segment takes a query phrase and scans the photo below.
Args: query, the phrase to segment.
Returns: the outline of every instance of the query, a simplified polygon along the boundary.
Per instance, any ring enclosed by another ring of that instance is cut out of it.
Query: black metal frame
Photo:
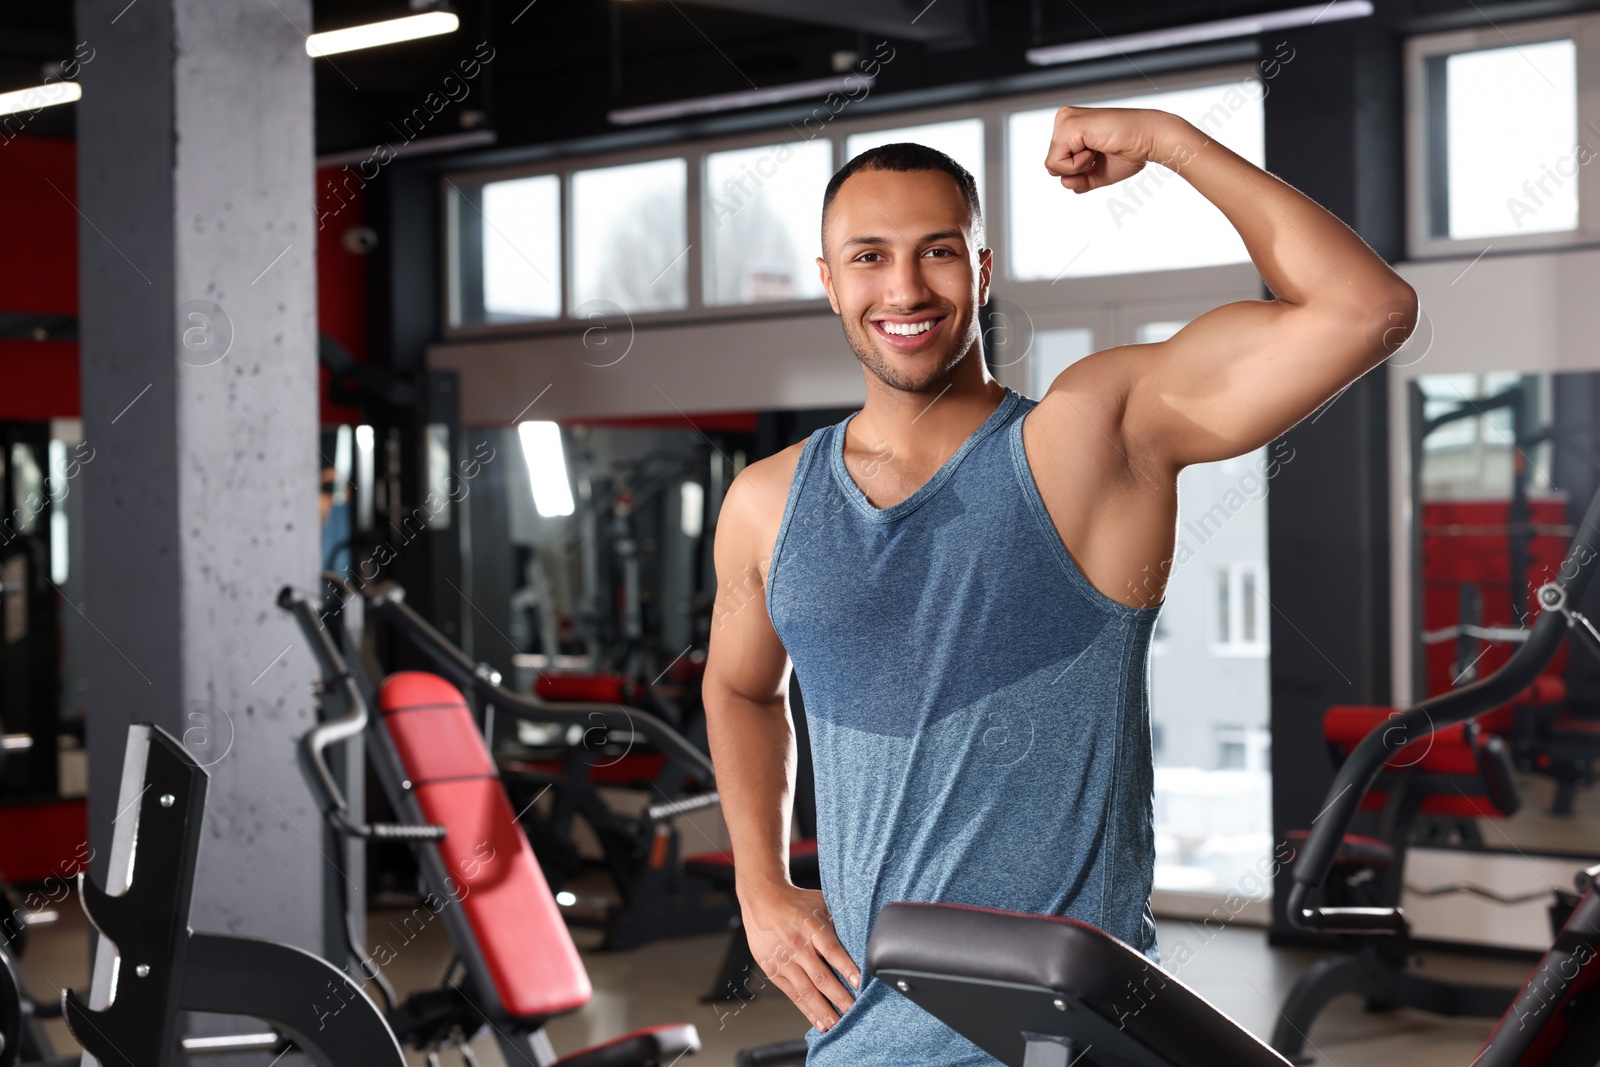
[[[179,1012],[202,1012],[256,1017],[276,1026],[275,1041],[287,1037],[319,1067],[342,1067],[355,1063],[404,1067],[404,1055],[383,1017],[346,973],[301,948],[266,940],[191,931],[187,923],[202,834],[209,775],[177,740],[153,724],[135,724],[129,728],[121,792],[124,810],[137,809],[137,822],[124,819],[117,824],[108,878],[127,887],[114,896],[80,873],[78,889],[83,908],[99,932],[92,990],[87,1000],[70,990],[63,992],[63,1015],[75,1039],[104,1067],[170,1067],[184,1049],[177,1036]],[[319,1009],[330,990],[341,1007],[332,1013]]]
[[[1557,579],[1538,588],[1536,595],[1542,610],[1527,639],[1495,673],[1455,690],[1426,699],[1400,713],[1363,739],[1341,766],[1329,790],[1328,800],[1292,870],[1292,885],[1287,904],[1289,921],[1302,928],[1339,933],[1399,933],[1406,927],[1399,907],[1371,909],[1308,908],[1309,896],[1326,883],[1340,845],[1358,811],[1360,802],[1387,763],[1408,747],[1422,741],[1439,729],[1466,721],[1512,701],[1533,682],[1571,629],[1600,650],[1600,632],[1571,606],[1581,601],[1594,576],[1596,555],[1600,555],[1600,495],[1596,493],[1576,533]]]

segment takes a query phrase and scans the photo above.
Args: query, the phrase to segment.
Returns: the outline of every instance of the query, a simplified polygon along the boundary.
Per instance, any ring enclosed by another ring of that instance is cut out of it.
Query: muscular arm
[[[765,574],[788,486],[774,457],[746,469],[730,488],[719,515],[714,551],[718,584],[703,692],[712,759],[735,859],[736,889],[753,958],[772,981],[801,1009],[819,1030],[828,1030],[853,999],[833,971],[859,986],[859,970],[839,943],[820,891],[796,888],[789,877],[788,854],[796,763],[794,731],[786,705],[788,658],[766,612]]]
[[[1417,294],[1344,223],[1303,194],[1247,161],[1181,118],[1156,111],[1123,122],[1148,124],[1151,158],[1166,163],[1223,212],[1237,231],[1275,299],[1233,302],[1200,316],[1165,342],[1116,348],[1118,370],[1097,372],[1122,389],[1121,429],[1124,446],[1166,473],[1190,464],[1239,456],[1272,441],[1395,351],[1415,327]],[[1084,109],[1063,109],[1074,113],[1058,119],[1058,136],[1047,165],[1071,187],[1084,181],[1061,150],[1063,124],[1082,122]]]
[[[739,889],[789,883],[787,858],[796,764],[795,739],[786,704],[788,658],[768,618],[764,602],[765,579],[758,541],[761,493],[743,476],[730,487],[719,516],[713,555],[718,582],[703,690],[709,740],[724,815],[735,854]]]

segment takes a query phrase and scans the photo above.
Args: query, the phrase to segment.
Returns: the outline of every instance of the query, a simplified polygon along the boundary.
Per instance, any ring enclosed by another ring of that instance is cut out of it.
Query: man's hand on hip
[[[822,1032],[831,1028],[854,1001],[854,995],[837,978],[834,969],[859,989],[860,970],[839,942],[821,891],[779,884],[740,896],[744,928],[753,957],[766,975]]]

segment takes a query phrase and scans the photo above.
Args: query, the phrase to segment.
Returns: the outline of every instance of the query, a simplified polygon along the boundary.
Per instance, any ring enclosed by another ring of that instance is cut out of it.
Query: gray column
[[[1405,695],[1390,693],[1388,414],[1388,367],[1379,366],[1285,436],[1294,458],[1271,483],[1268,504],[1268,558],[1273,611],[1271,626],[1271,749],[1274,840],[1310,825],[1325,804],[1334,773],[1321,727],[1325,711],[1334,704],[1382,704]],[[1404,177],[1401,33],[1387,23],[1389,4],[1378,17],[1262,37],[1263,55],[1279,57],[1265,102],[1267,168],[1336,215],[1392,264],[1404,255]],[[1283,864],[1275,882],[1273,941],[1328,940],[1288,926],[1283,911],[1293,867]]]
[[[152,721],[182,739],[213,777],[192,915],[195,929],[264,936],[320,951],[320,900],[330,867],[320,852],[320,820],[295,765],[293,741],[314,722],[311,657],[273,597],[284,582],[313,589],[317,572],[317,397],[312,70],[304,47],[310,0],[76,0],[77,37],[94,50],[82,69],[77,119],[83,421],[93,458],[83,468],[86,591],[78,609],[90,623],[88,719],[92,872],[104,878],[127,726]]]

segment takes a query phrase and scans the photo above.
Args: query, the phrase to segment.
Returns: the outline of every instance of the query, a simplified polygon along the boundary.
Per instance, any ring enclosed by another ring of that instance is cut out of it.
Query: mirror
[[[1600,372],[1532,374],[1509,372],[1424,375],[1410,384],[1413,612],[1410,639],[1416,700],[1486,677],[1507,660],[1533,622],[1533,591],[1557,574],[1575,528],[1600,482]],[[1600,662],[1583,646],[1569,639],[1533,688],[1477,721],[1482,731],[1500,738],[1521,807],[1507,817],[1483,817],[1466,802],[1477,769],[1467,764],[1458,783],[1439,775],[1438,796],[1425,800],[1418,843],[1462,849],[1591,855],[1600,836],[1600,789],[1596,789],[1595,768],[1600,761]],[[1578,610],[1592,617],[1600,600],[1593,588]]]

